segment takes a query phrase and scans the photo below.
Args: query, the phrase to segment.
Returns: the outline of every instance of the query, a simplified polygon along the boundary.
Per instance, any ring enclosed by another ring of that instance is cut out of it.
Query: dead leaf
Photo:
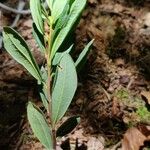
[[[115,96],[113,99],[112,108],[112,114],[114,115],[118,115],[120,111],[119,109],[119,105],[118,100]]]
[[[146,100],[146,101],[150,106],[150,91],[142,91],[141,94]]]
[[[150,126],[142,125],[142,124],[138,126],[138,128],[142,133],[143,134],[147,137],[147,141],[150,141]]]
[[[130,76],[126,75],[122,76],[121,76],[119,80],[121,84],[128,84],[130,80]]]
[[[29,20],[25,20],[22,24],[22,26],[28,28],[32,28],[32,21],[33,23],[32,19],[27,19]]]
[[[103,150],[104,148],[103,144],[102,143],[99,139],[95,137],[91,137],[89,141],[87,143],[88,150]]]
[[[115,58],[115,64],[119,67],[123,67],[125,64],[125,60],[121,58],[117,58],[116,60]]]
[[[149,12],[145,15],[144,20],[144,24],[149,27],[150,27],[150,12]]]
[[[129,129],[128,129],[124,136],[122,143],[122,150],[139,150],[142,145],[143,145],[145,140],[147,139],[137,128],[133,127]]]

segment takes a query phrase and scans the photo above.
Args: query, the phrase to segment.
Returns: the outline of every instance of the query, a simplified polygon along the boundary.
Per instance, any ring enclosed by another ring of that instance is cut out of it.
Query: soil
[[[79,125],[70,133],[58,140],[58,149],[74,149],[75,145],[77,150],[113,150],[117,149],[128,150],[137,150],[143,149],[148,150],[150,146],[150,90],[150,71],[149,67],[150,61],[150,0],[88,0],[88,4],[83,14],[79,25],[75,32],[75,37],[76,49],[73,55],[75,60],[84,47],[91,39],[95,39],[94,43],[86,64],[79,76],[79,86],[74,99],[66,115],[61,122],[71,116],[79,115],[81,119]],[[26,104],[31,98],[38,105],[42,107],[37,92],[37,87],[35,82],[29,74],[8,55],[4,48],[1,48],[0,61],[0,109],[0,149],[37,150],[43,150],[44,148],[34,136],[26,117]],[[44,59],[41,55],[32,36],[32,21],[30,15],[23,15],[20,19],[17,25],[17,30],[25,39],[33,49],[33,53],[39,65],[43,65]],[[0,10],[3,15],[0,19],[4,23],[0,23],[0,26],[9,25],[9,20],[13,20],[14,16]],[[5,4],[12,6],[11,2]],[[140,139],[138,142],[137,137]]]

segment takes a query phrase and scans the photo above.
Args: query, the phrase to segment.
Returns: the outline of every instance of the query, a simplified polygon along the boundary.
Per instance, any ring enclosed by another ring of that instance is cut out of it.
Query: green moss
[[[139,106],[141,107],[137,108],[135,112],[130,113],[130,116],[131,118],[128,124],[127,125],[128,128],[135,126],[140,123],[149,124],[150,124],[150,113],[146,107],[147,106]]]
[[[150,113],[146,107],[145,106],[141,107],[143,106],[139,107],[136,112],[136,113],[138,116],[141,122],[148,123],[150,123]]]
[[[150,150],[150,148],[145,148],[142,150]]]
[[[124,106],[129,109],[124,110],[125,116],[127,117],[128,121],[126,125],[128,126],[126,127],[130,127],[135,126],[139,123],[148,123],[149,125],[150,121],[150,113],[145,105],[145,102],[140,98],[136,96],[134,96],[129,92],[131,91],[129,91],[124,88],[123,88],[119,90],[118,90],[115,95],[122,105],[123,106]]]
[[[131,91],[126,90],[128,89],[123,88],[119,90],[118,90],[115,95],[120,101],[122,104],[128,107],[135,108],[135,109],[141,107],[142,105],[142,108],[145,104],[143,100],[141,100],[141,98],[133,96],[130,92]]]
[[[129,94],[127,90],[123,89],[119,90],[116,94],[117,97],[121,99],[125,99],[129,98]]]
[[[133,121],[130,121],[127,125],[126,123],[127,127],[127,128],[131,128],[136,126],[137,123]]]

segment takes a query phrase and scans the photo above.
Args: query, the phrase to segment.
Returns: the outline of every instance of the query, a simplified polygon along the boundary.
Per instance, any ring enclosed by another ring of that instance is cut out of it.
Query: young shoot
[[[87,0],[47,0],[48,9],[44,8],[43,1],[39,0],[30,0],[30,8],[33,20],[33,36],[36,41],[41,52],[45,57],[46,62],[43,66],[39,67],[35,59],[32,54],[30,49],[24,39],[13,29],[8,27],[4,27],[3,34],[4,47],[13,58],[19,63],[26,68],[26,69],[37,81],[39,87],[39,93],[44,107],[47,113],[45,113],[37,106],[30,101],[28,102],[27,109],[27,116],[32,129],[34,134],[39,140],[47,150],[56,150],[57,142],[57,137],[62,136],[66,134],[72,129],[66,130],[68,125],[73,122],[77,123],[78,117],[72,117],[68,119],[63,125],[57,128],[59,122],[62,118],[66,112],[75,94],[77,87],[77,74],[82,68],[86,61],[86,58],[89,52],[89,50],[93,42],[93,40],[88,43],[79,56],[77,60],[73,60],[70,53],[73,49],[73,43],[71,40],[71,36],[81,16],[81,14],[85,7]]]

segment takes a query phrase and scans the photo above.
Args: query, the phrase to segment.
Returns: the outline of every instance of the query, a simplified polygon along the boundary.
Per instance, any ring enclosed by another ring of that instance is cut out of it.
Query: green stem
[[[54,129],[52,129],[52,133],[53,145],[53,150],[56,150],[57,141],[56,140],[56,130]]]
[[[51,95],[51,68],[50,70],[49,66],[47,66],[48,75],[47,84],[47,93],[49,105],[48,106],[48,112],[51,124],[52,122],[52,116],[51,118],[52,114],[52,106],[51,102],[52,104]],[[47,62],[48,64],[48,61]]]
[[[50,57],[51,49],[50,51],[51,43],[51,35],[52,29],[51,31],[51,27],[50,25],[50,30],[48,42],[47,55],[46,53],[47,67],[48,76],[47,81],[47,93],[49,105],[48,106],[48,112],[51,124],[52,122],[52,117],[51,119],[52,113],[52,106],[51,102],[52,104],[51,100],[52,102],[51,97],[51,61]]]
[[[52,80],[51,73],[51,60],[52,62],[51,57],[51,44],[52,30],[53,32],[52,27],[52,25],[50,25],[50,30],[48,42],[47,55],[46,54],[47,66],[48,77],[47,82],[47,93],[49,105],[48,106],[48,113],[51,125],[52,125],[52,130],[51,128],[52,132],[52,138],[53,146],[53,150],[56,150],[56,143],[57,145],[56,137],[56,133],[55,126],[53,126],[52,117],[52,105],[51,90],[51,84]]]
[[[51,91],[51,70],[48,66],[48,75],[47,86],[47,90],[49,105],[48,106],[50,107],[48,108],[49,110],[48,114],[49,112],[49,118],[52,126],[52,108]],[[53,150],[56,150],[56,143],[57,145],[56,138],[56,133],[55,126],[53,126],[52,127],[51,131],[52,129],[52,138],[53,146]]]

